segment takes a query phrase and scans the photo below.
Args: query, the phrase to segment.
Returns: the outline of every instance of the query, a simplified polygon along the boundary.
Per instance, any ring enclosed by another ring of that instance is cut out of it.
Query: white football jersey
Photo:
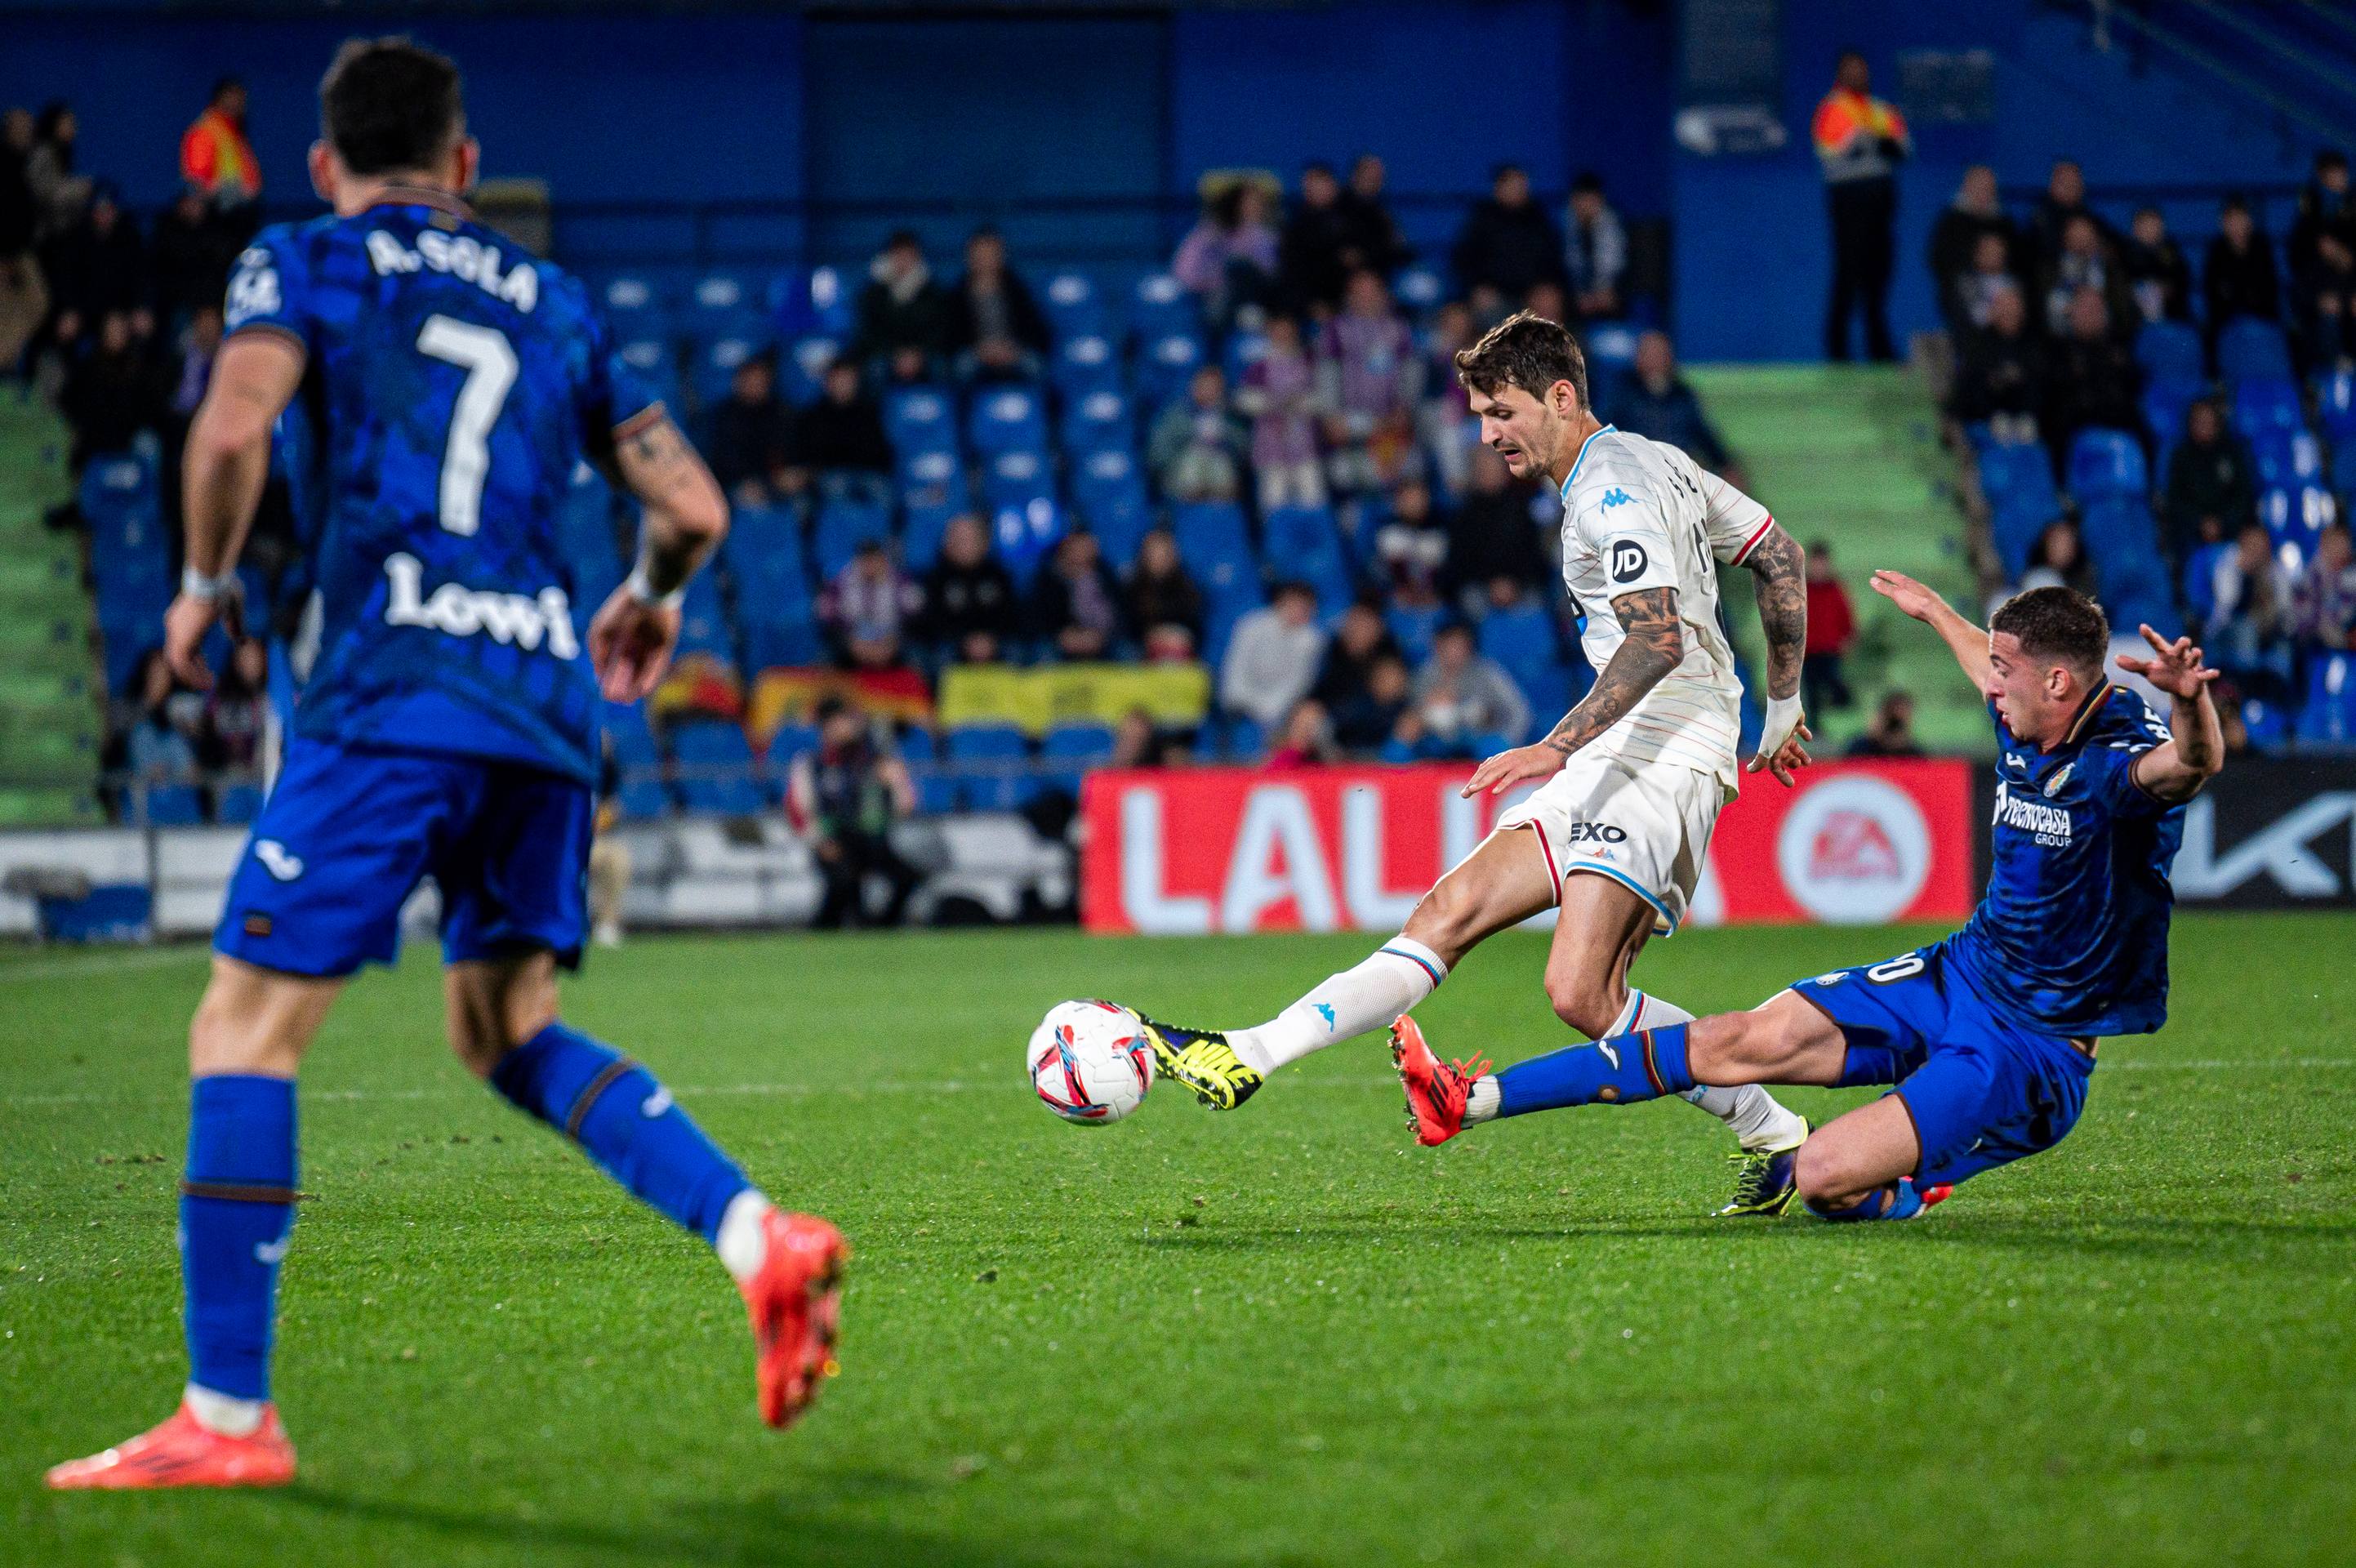
[[[1685,646],[1682,662],[1588,748],[1638,763],[1658,760],[1717,776],[1730,795],[1738,787],[1740,687],[1731,650],[1719,628],[1718,564],[1740,563],[1774,523],[1764,507],[1698,466],[1681,449],[1606,426],[1586,439],[1563,486],[1563,579],[1586,618],[1581,649],[1593,669],[1602,671],[1625,637],[1611,600],[1637,590],[1674,588]]]

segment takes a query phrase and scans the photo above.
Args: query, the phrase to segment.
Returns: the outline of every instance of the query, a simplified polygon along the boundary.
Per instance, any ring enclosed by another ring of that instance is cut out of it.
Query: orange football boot
[[[252,1434],[235,1437],[204,1427],[185,1402],[173,1416],[152,1430],[100,1454],[58,1465],[47,1472],[46,1484],[52,1489],[147,1489],[200,1487],[275,1487],[289,1484],[295,1476],[296,1455],[273,1405],[265,1406],[262,1424]]]
[[[1430,1051],[1419,1026],[1409,1016],[1401,1015],[1391,1029],[1393,1058],[1406,1092],[1408,1122],[1419,1144],[1433,1147],[1451,1139],[1462,1130],[1464,1110],[1472,1082],[1489,1070],[1489,1062],[1478,1055],[1470,1060],[1443,1063]]]
[[[836,1227],[817,1217],[772,1209],[762,1218],[766,1251],[760,1270],[741,1286],[756,1341],[759,1410],[765,1423],[780,1429],[790,1424],[815,1398],[824,1379],[839,1371],[832,1352],[839,1325],[841,1276],[850,1251]]]

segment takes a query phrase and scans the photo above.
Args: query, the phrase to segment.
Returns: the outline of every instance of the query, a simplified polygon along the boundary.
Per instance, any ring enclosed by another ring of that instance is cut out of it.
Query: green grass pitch
[[[1108,941],[1059,932],[646,940],[596,961],[571,990],[570,1017],[640,1054],[780,1200],[834,1217],[855,1243],[841,1377],[802,1427],[780,1437],[757,1426],[741,1308],[716,1263],[467,1079],[442,1048],[432,953],[356,984],[316,1049],[302,1103],[305,1203],[283,1281],[278,1393],[304,1459],[301,1484],[280,1495],[48,1496],[38,1472],[166,1414],[182,1374],[171,1197],[183,1144],[182,1028],[204,972],[201,953],[10,953],[0,960],[0,1554],[7,1563],[2172,1563],[2356,1561],[2356,923],[2342,916],[2180,918],[2171,1026],[2106,1047],[2081,1128],[2057,1153],[1978,1179],[1920,1225],[1705,1220],[1727,1180],[1719,1130],[1680,1104],[1533,1117],[1432,1153],[1412,1147],[1379,1044],[1327,1052],[1223,1117],[1164,1087],[1116,1128],[1064,1126],[1029,1096],[1020,1047],[1047,1003],[1101,993],[1191,1020],[1256,1020],[1366,948],[1363,937]],[[1695,931],[1646,953],[1643,983],[1702,1011],[1752,1004],[1790,978],[1904,950],[1922,930]],[[1538,993],[1541,940],[1514,933],[1478,953],[1421,1013],[1440,1048],[1513,1058],[1564,1041]],[[1819,1118],[1859,1097],[1804,1090],[1791,1101]]]

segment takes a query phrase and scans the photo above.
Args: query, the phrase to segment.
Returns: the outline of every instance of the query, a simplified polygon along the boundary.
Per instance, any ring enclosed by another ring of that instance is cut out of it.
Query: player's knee
[[[556,990],[552,966],[528,961],[524,964],[469,963],[452,967],[445,981],[446,1033],[455,1056],[476,1076],[487,1079],[510,1051],[544,1029],[556,1016]]]
[[[1847,1207],[1858,1201],[1873,1184],[1852,1159],[1847,1158],[1836,1143],[1817,1134],[1803,1144],[1795,1158],[1794,1178],[1800,1197],[1807,1203],[1826,1208]]]
[[[1558,1016],[1563,1023],[1593,1039],[1606,1036],[1625,1004],[1623,998],[1613,998],[1585,976],[1548,973],[1545,982],[1547,997]]]
[[[1456,877],[1444,877],[1419,899],[1402,932],[1427,946],[1452,965],[1477,941],[1475,899]]]

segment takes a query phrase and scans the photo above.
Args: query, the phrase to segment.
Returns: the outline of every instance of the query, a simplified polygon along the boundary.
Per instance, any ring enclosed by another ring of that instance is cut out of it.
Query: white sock
[[[1498,1114],[1501,1102],[1501,1092],[1494,1074],[1489,1074],[1475,1079],[1469,1090],[1462,1124],[1468,1127],[1494,1119]]]
[[[1781,1150],[1797,1146],[1806,1137],[1805,1121],[1783,1107],[1758,1084],[1730,1088],[1698,1085],[1682,1093],[1683,1098],[1723,1122],[1737,1136],[1743,1150]],[[1632,989],[1629,1001],[1611,1030],[1615,1035],[1693,1022],[1696,1015],[1655,996]]]
[[[184,1389],[184,1401],[200,1425],[216,1434],[236,1437],[247,1436],[260,1429],[267,1404],[262,1401],[230,1396],[189,1381]]]
[[[1387,1028],[1433,992],[1448,971],[1437,953],[1420,942],[1399,935],[1352,969],[1331,976],[1269,1022],[1253,1028],[1227,1032],[1227,1040],[1240,1060],[1265,1077],[1281,1066],[1324,1047],[1371,1031]]]
[[[749,1187],[733,1199],[723,1214],[715,1240],[715,1251],[725,1267],[741,1283],[757,1273],[766,1259],[766,1242],[763,1221],[773,1207],[764,1195]]]

